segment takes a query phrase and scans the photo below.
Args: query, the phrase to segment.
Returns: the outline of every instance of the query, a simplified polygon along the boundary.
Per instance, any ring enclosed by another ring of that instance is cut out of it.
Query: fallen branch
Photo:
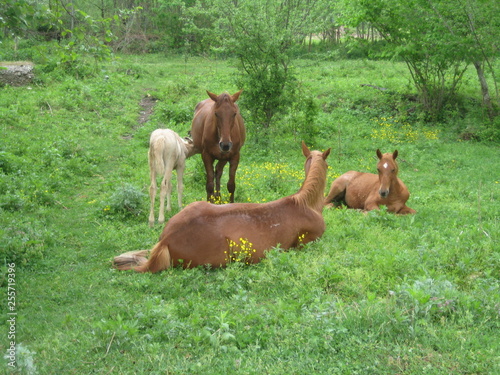
[[[111,345],[113,342],[116,332],[113,332],[113,334],[109,343],[107,347],[106,353],[105,353],[104,357],[106,357],[108,355]]]
[[[63,209],[70,209],[64,205],[59,201],[56,200],[55,203],[60,204],[58,205],[62,206]]]

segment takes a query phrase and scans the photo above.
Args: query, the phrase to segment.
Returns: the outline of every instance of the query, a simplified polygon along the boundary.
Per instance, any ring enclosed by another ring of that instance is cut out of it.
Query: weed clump
[[[125,184],[119,187],[111,196],[107,205],[103,208],[103,212],[107,215],[118,215],[124,217],[137,217],[143,212],[142,205],[146,194],[131,184]]]

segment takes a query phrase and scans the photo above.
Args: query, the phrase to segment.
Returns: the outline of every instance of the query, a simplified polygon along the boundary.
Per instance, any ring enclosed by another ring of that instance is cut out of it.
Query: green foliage
[[[21,29],[25,30],[27,34],[31,31],[33,35],[34,45],[33,49],[36,50],[36,56],[31,56],[41,58],[43,65],[58,65],[64,72],[79,76],[94,75],[97,71],[97,63],[110,60],[112,56],[112,50],[109,44],[116,38],[112,30],[121,22],[118,16],[106,18],[94,18],[81,9],[76,9],[73,4],[68,4],[69,10],[64,5],[52,7],[48,7],[43,4],[33,3],[26,1],[9,2],[3,2],[1,6],[7,6],[8,11],[0,13],[7,15],[0,18],[6,28],[16,35],[21,35]],[[36,32],[52,35],[54,39],[58,39],[58,43],[47,45],[40,44],[36,39]],[[70,25],[65,23],[64,18],[65,13],[70,13],[71,19]],[[94,65],[89,64],[89,59],[93,60]],[[14,49],[17,55],[17,45]]]
[[[53,246],[55,242],[54,234],[44,221],[32,218],[24,219],[18,214],[14,214],[4,211],[2,206],[0,212],[4,217],[3,221],[5,226],[0,229],[0,259],[2,259],[3,264],[15,262],[18,267],[24,266],[35,263],[47,255],[46,251],[47,247]],[[21,211],[23,207],[16,207],[16,211]],[[7,224],[5,220],[10,218],[11,222]]]
[[[184,107],[172,102],[168,101],[159,103],[156,109],[157,113],[156,114],[165,122],[182,123],[189,124],[192,119],[193,110],[189,107],[185,106]]]
[[[237,79],[238,86],[245,89],[245,100],[250,108],[252,119],[259,127],[268,128],[275,116],[290,107],[295,99],[297,84],[296,76],[291,65],[293,52],[306,32],[306,25],[314,23],[314,16],[309,4],[297,3],[271,3],[264,1],[244,1],[237,3],[223,0],[219,2],[220,13],[224,10],[229,16],[225,18],[221,18],[220,37],[225,43],[224,47],[238,58],[241,75]]]
[[[353,2],[344,2],[341,7],[348,10],[343,17],[347,23],[355,26],[362,22],[369,22],[387,42],[385,53],[389,56],[403,59],[408,67],[427,120],[434,121],[442,120],[447,114],[446,107],[454,106],[457,101],[457,93],[462,82],[464,74],[471,63],[479,67],[486,63],[496,83],[496,78],[490,59],[499,51],[491,37],[491,26],[500,24],[497,14],[491,18],[491,11],[494,1],[463,3],[455,7],[450,7],[448,1],[437,1],[431,2],[418,0],[396,1],[367,1],[361,0]],[[478,68],[478,75],[483,93],[483,97],[490,112],[490,118],[494,117],[496,112],[491,104],[488,84],[483,72]],[[495,97],[500,99],[497,89]]]
[[[258,128],[268,128],[276,115],[282,111],[290,107],[293,96],[294,88],[287,81],[291,79],[288,70],[280,68],[278,64],[271,66],[267,66],[264,63],[261,68],[241,75],[237,81],[238,87],[243,87],[248,88],[245,93],[245,100],[253,110],[250,111],[252,118],[252,122],[258,124]]]
[[[319,112],[320,112],[319,106],[317,102],[312,96],[308,96],[303,90],[298,96],[292,106],[287,112],[288,116],[286,116],[285,120],[289,125],[291,134],[293,134],[296,139],[305,141],[308,144],[316,144],[320,131],[320,127],[317,122]]]
[[[85,71],[86,59],[91,58],[96,63],[110,60],[112,56],[112,51],[108,44],[115,38],[111,30],[113,23],[119,22],[119,17],[100,19],[94,19],[82,10],[74,10],[73,14],[79,25],[70,29],[64,28],[63,23],[60,18],[61,15],[56,14],[56,21],[62,29],[61,32],[63,43],[59,44],[57,52],[59,56],[58,61],[66,72],[73,74],[86,76],[85,75],[89,74]],[[93,69],[98,69],[96,64]]]
[[[138,216],[143,213],[142,204],[146,195],[140,190],[130,184],[125,184],[116,189],[109,199],[109,202],[103,210],[111,214],[120,214],[125,217],[130,216]]]
[[[46,6],[39,2],[34,2],[23,0],[3,0],[0,4],[0,25],[5,28],[4,32],[0,33],[0,43],[2,42],[4,37],[13,35],[17,37],[25,35],[33,26],[33,22],[36,22],[38,19],[43,18],[46,11]]]
[[[193,55],[238,59],[239,74],[233,76],[232,83],[245,90],[244,100],[248,102],[248,115],[265,137],[271,124],[300,103],[298,93],[301,88],[294,69],[295,59],[306,57],[316,59],[380,59],[406,62],[418,103],[412,108],[418,118],[432,123],[446,121],[450,116],[461,117],[466,111],[460,91],[470,65],[475,67],[484,112],[491,123],[477,130],[485,140],[495,137],[500,104],[496,63],[498,48],[496,36],[500,23],[495,0],[468,0],[451,7],[448,0],[357,1],[246,1],[211,0],[201,1],[185,0],[144,2],[141,7],[125,0],[93,2],[34,2],[26,0],[8,1],[0,5],[3,16],[0,21],[7,32],[1,59],[30,59],[37,63],[37,73],[58,70],[79,77],[98,74],[98,63],[114,58],[114,52],[138,52],[182,53],[186,59]],[[40,40],[53,40],[48,45]]]

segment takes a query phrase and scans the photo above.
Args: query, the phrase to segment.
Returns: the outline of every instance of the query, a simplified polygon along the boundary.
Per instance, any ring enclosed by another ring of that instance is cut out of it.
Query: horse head
[[[238,113],[238,107],[235,103],[238,99],[242,91],[242,90],[232,95],[225,93],[219,95],[206,91],[209,96],[215,103],[214,110],[215,118],[219,139],[219,147],[221,152],[225,153],[230,151],[233,145],[231,137],[231,132],[236,122],[236,116]]]
[[[382,154],[378,148],[377,151],[377,156],[379,160],[377,167],[380,185],[379,190],[379,195],[383,198],[387,198],[390,193],[390,188],[392,183],[397,177],[398,170],[398,166],[396,160],[398,155],[398,151],[396,150],[392,153],[388,153]]]
[[[305,164],[304,167],[306,176],[307,176],[312,163],[312,153],[307,146],[303,140],[302,142],[302,150],[303,154],[306,158]],[[326,159],[330,153],[331,149],[330,147],[329,149],[322,153],[320,153],[323,160],[327,160]],[[319,152],[315,151],[316,155],[317,154]]]
[[[295,199],[298,204],[306,206],[320,213],[321,213],[323,208],[324,194],[328,166],[326,160],[329,155],[331,150],[330,148],[323,152],[309,150],[304,141],[302,141],[302,151],[306,159],[304,166],[306,178],[301,187],[299,193],[295,194]]]
[[[193,140],[189,131],[188,136],[187,136],[183,138],[182,139],[184,145],[187,151],[186,157],[190,157],[197,153],[196,152],[196,151]]]

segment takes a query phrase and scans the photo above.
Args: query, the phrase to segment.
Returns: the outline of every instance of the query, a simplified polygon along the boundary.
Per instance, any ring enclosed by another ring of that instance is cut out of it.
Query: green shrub
[[[143,211],[143,202],[146,194],[131,184],[124,184],[116,189],[109,199],[108,204],[104,207],[103,211],[108,214],[112,214],[121,215],[125,217],[135,217],[141,215]]]
[[[54,235],[49,228],[43,219],[24,219],[9,214],[10,222],[0,229],[0,260],[7,263],[11,262],[15,262],[18,267],[29,264],[33,265],[44,256],[47,248],[54,244]],[[7,220],[7,212],[0,212]]]

